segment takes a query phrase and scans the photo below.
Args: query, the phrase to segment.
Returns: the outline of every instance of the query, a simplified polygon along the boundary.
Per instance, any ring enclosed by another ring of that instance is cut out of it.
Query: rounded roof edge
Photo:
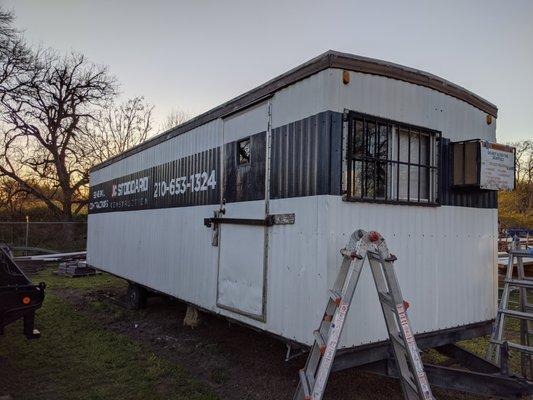
[[[331,56],[331,67],[347,69],[357,72],[383,76],[430,88],[461,100],[497,118],[497,106],[474,93],[460,86],[430,73],[390,62],[334,51],[329,51],[323,54]]]
[[[454,97],[467,103],[497,118],[497,107],[486,100],[462,87],[430,73],[393,63],[336,51],[330,50],[282,74],[253,89],[226,102],[184,123],[159,134],[91,168],[90,172],[101,169],[113,163],[200,126],[213,120],[229,115],[272,96],[278,90],[295,83],[325,69],[336,68],[386,77],[426,87]]]

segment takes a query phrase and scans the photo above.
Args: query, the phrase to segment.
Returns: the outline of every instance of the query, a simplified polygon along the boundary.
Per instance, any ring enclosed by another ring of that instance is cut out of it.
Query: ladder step
[[[419,398],[418,394],[419,394],[418,388],[411,378],[402,376],[402,380],[406,383],[407,383],[408,388]]]
[[[510,285],[520,287],[529,288],[533,288],[533,280],[525,279],[521,280],[517,279],[505,279],[505,283],[507,283]]]
[[[391,295],[386,293],[380,292],[379,291],[378,295],[381,303],[387,305],[391,310],[396,311],[396,306],[393,300]]]
[[[322,355],[324,352],[326,348],[326,341],[324,337],[320,331],[319,330],[315,330],[313,333],[317,344]]]
[[[330,296],[331,300],[338,305],[339,305],[342,299],[342,297],[341,293],[335,290],[330,290]]]
[[[350,251],[345,249],[343,249],[340,251],[343,256],[352,259],[361,259],[362,257],[358,254],[355,252]]]
[[[500,309],[499,312],[508,316],[517,318],[522,319],[533,320],[533,314],[525,312],[513,310],[504,309]]]
[[[512,342],[507,342],[509,349],[515,350],[532,355],[533,355],[533,347],[527,346]],[[503,345],[505,341],[491,340],[490,341],[490,342],[499,345]]]
[[[306,373],[302,368],[299,372],[300,382],[304,396],[304,400],[311,400],[311,388],[310,388]]]
[[[529,252],[529,251],[521,249],[517,249],[519,250],[512,250],[508,253],[511,255],[511,254],[516,257],[532,257],[532,253]]]
[[[405,343],[401,337],[396,333],[390,333],[390,337],[398,344],[404,349],[406,349],[406,347]]]
[[[374,261],[381,262],[381,257],[379,253],[375,252],[368,251],[367,253],[368,259]]]
[[[533,312],[533,304],[529,304],[529,303],[525,305],[525,311],[528,312]]]

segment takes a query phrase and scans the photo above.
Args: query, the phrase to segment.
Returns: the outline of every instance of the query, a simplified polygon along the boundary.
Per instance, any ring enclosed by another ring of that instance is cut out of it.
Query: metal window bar
[[[410,186],[411,170],[411,129],[409,126],[408,131],[408,154],[407,175],[407,190],[406,199],[408,202],[411,201],[411,194],[410,190],[411,190]]]
[[[400,201],[399,191],[400,183],[400,162],[399,164],[400,158],[400,130],[398,126],[396,126],[397,140],[397,165],[396,163],[397,170],[397,174],[396,201]]]
[[[351,201],[363,201],[390,202],[404,204],[431,205],[438,205],[438,191],[435,184],[440,165],[440,161],[436,150],[440,137],[440,132],[387,120],[350,112],[348,120],[348,136],[347,141],[348,147],[346,151],[347,179],[347,191],[345,199]],[[396,198],[388,194],[387,189],[389,181],[388,166],[385,170],[385,194],[381,198],[377,198],[377,191],[379,178],[378,167],[382,164],[391,165],[391,172],[396,166]],[[396,130],[397,147],[391,146],[391,155],[387,150],[387,158],[383,159],[379,158],[378,148],[379,144],[379,129],[380,125],[388,126],[387,135],[387,141],[394,136]],[[408,130],[408,158],[407,162],[400,160],[400,132],[400,128]],[[407,193],[405,200],[400,199],[400,168],[403,164],[407,167]],[[418,162],[411,161],[411,138],[414,134],[413,129],[417,129],[418,145]],[[357,120],[362,124],[362,136],[360,143],[363,155],[357,156],[354,146],[354,139],[357,134]],[[357,163],[361,164],[360,195],[356,195],[353,190],[354,176]],[[411,196],[411,168],[417,168],[418,176],[417,188],[418,192],[416,196]],[[428,191],[426,199],[422,199],[420,195],[422,167],[428,174],[428,181],[425,185]],[[422,164],[421,157],[421,139],[423,135],[428,137],[427,160]],[[370,132],[368,127],[369,123],[374,125],[374,132]],[[373,166],[372,176],[369,176],[369,165]],[[370,197],[368,194],[371,183],[373,190]],[[370,136],[374,137],[374,144],[370,143]],[[396,149],[396,161],[392,154]]]
[[[421,133],[422,132],[418,131],[418,163],[421,164]],[[418,202],[420,202],[420,189],[421,167],[417,167],[418,173],[418,180],[417,184],[418,196]]]
[[[348,133],[346,155],[346,164],[348,168],[346,172],[346,194],[351,196],[352,192],[352,187],[353,173],[355,162],[350,157],[353,150],[353,139],[355,132],[355,119],[349,118],[348,121]],[[351,173],[348,171],[352,171]]]

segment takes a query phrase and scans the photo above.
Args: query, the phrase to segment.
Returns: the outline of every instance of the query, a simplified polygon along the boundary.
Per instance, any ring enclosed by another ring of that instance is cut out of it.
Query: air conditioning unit
[[[456,188],[477,188],[483,190],[514,190],[515,186],[515,165],[516,151],[513,147],[477,139],[462,141],[451,143],[452,171],[452,186]]]

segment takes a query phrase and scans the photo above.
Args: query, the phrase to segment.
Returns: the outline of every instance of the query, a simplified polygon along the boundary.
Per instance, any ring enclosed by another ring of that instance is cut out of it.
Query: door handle
[[[241,225],[260,226],[286,225],[295,223],[295,214],[294,213],[290,214],[271,214],[266,217],[262,219],[238,218],[228,218],[216,216],[209,218],[204,218],[204,224],[206,227],[210,227],[213,225],[217,225],[221,223]]]

